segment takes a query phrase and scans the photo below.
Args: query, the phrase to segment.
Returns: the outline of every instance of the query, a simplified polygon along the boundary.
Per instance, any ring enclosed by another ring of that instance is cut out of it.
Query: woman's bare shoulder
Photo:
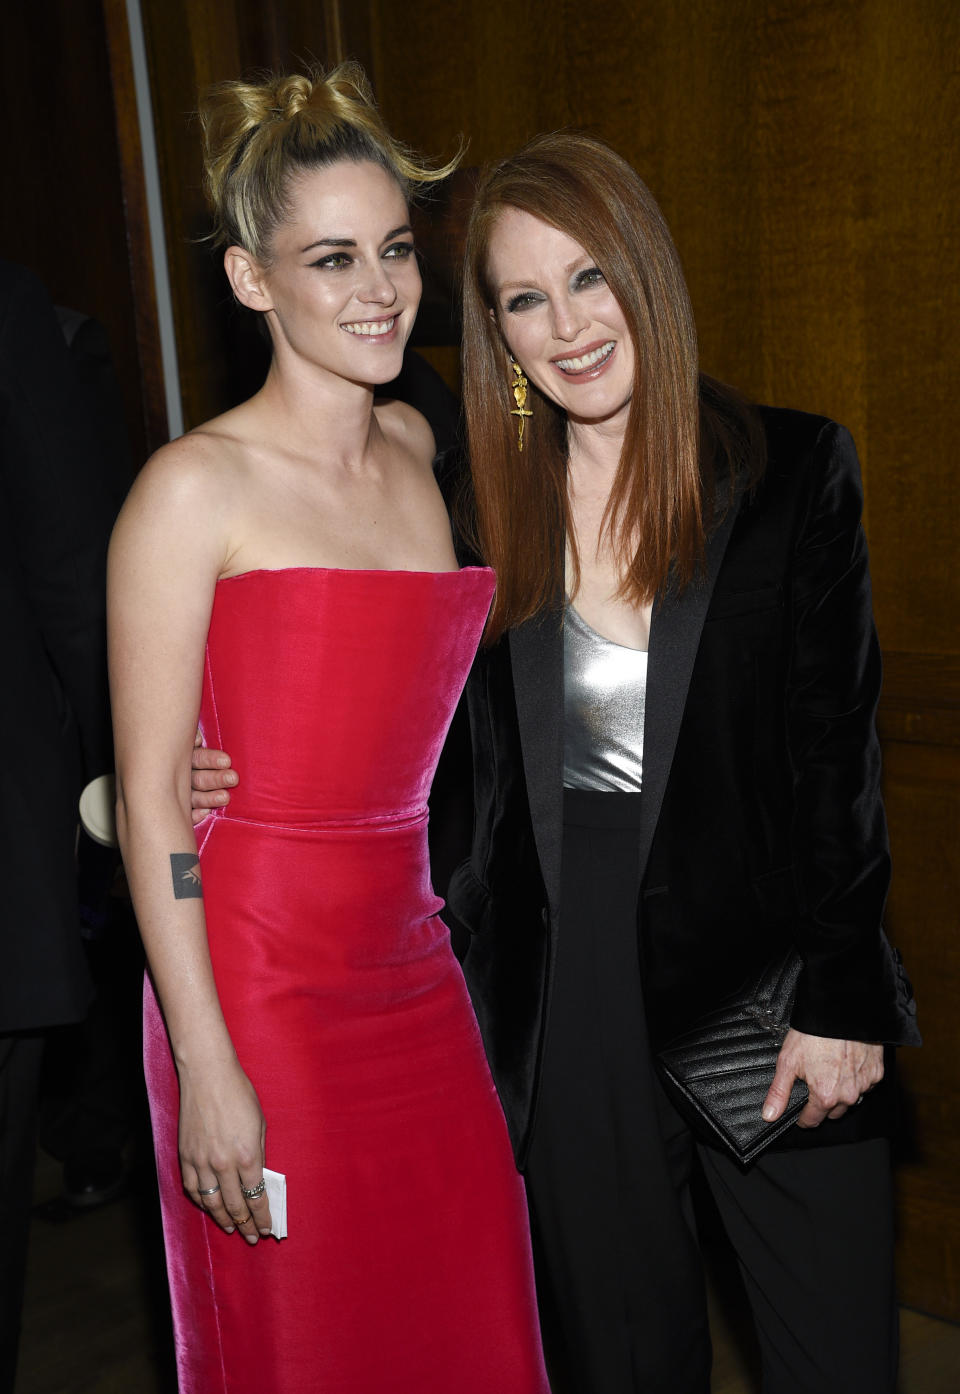
[[[244,489],[248,450],[242,435],[231,428],[231,412],[184,434],[159,448],[140,470],[116,523],[111,550],[115,558],[123,558],[133,551],[199,561],[204,570],[224,567],[234,542]]]
[[[250,448],[243,432],[238,428],[232,411],[193,429],[162,446],[149,458],[139,473],[131,492],[131,500],[148,499],[156,505],[167,497],[174,504],[192,501],[210,506],[221,497],[228,499],[235,491],[248,460]]]
[[[376,418],[384,435],[396,448],[404,450],[425,467],[430,468],[436,452],[436,447],[433,432],[426,418],[410,404],[394,399],[377,400],[374,409]]]

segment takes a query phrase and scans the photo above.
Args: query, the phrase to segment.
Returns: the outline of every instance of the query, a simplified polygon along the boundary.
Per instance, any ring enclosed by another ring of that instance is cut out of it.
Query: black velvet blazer
[[[803,1031],[832,1037],[896,1043],[919,1043],[909,988],[880,927],[890,870],[874,718],[880,685],[879,649],[873,621],[858,462],[850,434],[828,419],[761,407],[768,451],[767,469],[754,491],[737,495],[710,535],[703,577],[679,597],[667,593],[654,605],[646,697],[644,779],[637,849],[642,885],[638,929],[648,1015],[654,1044],[703,1013],[789,942],[797,945],[806,961],[792,1022]],[[558,612],[524,623],[478,656],[467,687],[474,755],[475,823],[471,857],[454,874],[448,892],[449,908],[472,934],[464,969],[520,1164],[529,1143],[562,907],[559,902],[562,824],[562,631]]]

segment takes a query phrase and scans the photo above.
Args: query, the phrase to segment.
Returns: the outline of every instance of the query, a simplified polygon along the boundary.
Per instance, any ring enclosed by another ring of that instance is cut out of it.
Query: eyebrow
[[[302,255],[318,247],[355,248],[357,244],[356,240],[351,238],[323,237],[312,242],[300,250]],[[381,241],[380,246],[404,234],[412,233],[412,226],[406,224],[389,231]]]
[[[503,293],[510,290],[521,289],[541,289],[533,278],[528,280],[510,281],[502,283],[498,288],[498,293]],[[565,274],[570,275],[580,268],[586,266],[595,266],[596,262],[589,252],[585,252],[582,256],[576,258],[564,267]]]

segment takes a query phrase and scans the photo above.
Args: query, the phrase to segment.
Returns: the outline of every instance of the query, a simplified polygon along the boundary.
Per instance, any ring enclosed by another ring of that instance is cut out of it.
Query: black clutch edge
[[[780,1118],[768,1124],[760,1120],[761,1125],[748,1147],[741,1149],[711,1114],[707,1112],[681,1079],[672,1072],[667,1062],[658,1056],[655,1063],[668,1096],[701,1140],[708,1145],[716,1146],[745,1170],[777,1139],[793,1125],[807,1102],[808,1090],[804,1081],[796,1079],[788,1103]],[[770,1083],[774,1080],[771,1072]]]

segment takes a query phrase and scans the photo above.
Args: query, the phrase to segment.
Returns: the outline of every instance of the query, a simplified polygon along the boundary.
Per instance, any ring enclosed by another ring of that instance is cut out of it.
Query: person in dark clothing
[[[78,795],[86,781],[112,768],[105,662],[105,553],[114,510],[104,479],[99,439],[51,301],[38,279],[25,268],[0,260],[0,643],[8,673],[0,688],[0,716],[8,736],[0,798],[0,854],[5,890],[0,926],[4,970],[0,975],[0,1190],[13,1199],[0,1253],[0,1391],[12,1390],[19,1334],[35,1149],[39,1083],[45,1033],[50,1028],[82,1019],[91,998],[91,985],[80,936],[75,857]]]

